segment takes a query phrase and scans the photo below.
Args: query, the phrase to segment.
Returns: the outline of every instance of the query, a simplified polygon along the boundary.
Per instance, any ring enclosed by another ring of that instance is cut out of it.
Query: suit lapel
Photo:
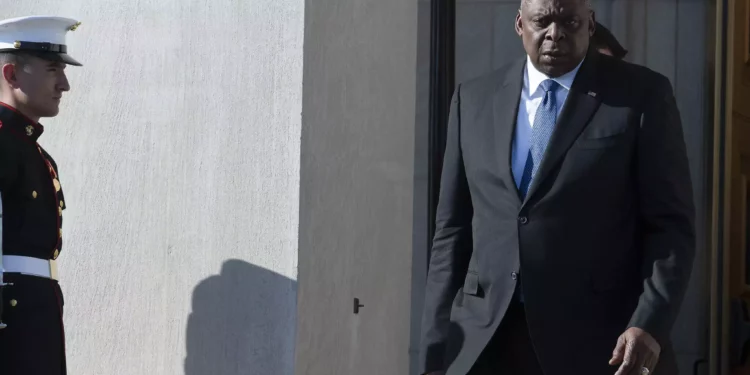
[[[498,151],[496,159],[500,168],[501,178],[509,188],[515,191],[520,204],[520,198],[512,172],[511,158],[519,104],[523,82],[523,77],[526,59],[520,59],[508,70],[504,79],[496,88],[493,94],[493,121],[492,125],[494,129],[495,139],[495,145],[494,149]]]
[[[600,104],[596,83],[596,68],[597,52],[588,54],[573,83],[544,155],[542,162],[529,188],[524,204],[530,199],[564,156],[586,126]]]

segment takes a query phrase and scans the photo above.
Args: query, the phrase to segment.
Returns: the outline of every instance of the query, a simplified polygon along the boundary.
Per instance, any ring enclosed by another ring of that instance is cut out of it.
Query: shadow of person
[[[192,309],[187,326],[187,354],[184,365],[186,375],[270,375],[293,375],[296,311],[296,281],[265,269],[240,260],[229,260],[224,263],[220,274],[202,281],[193,292]]]

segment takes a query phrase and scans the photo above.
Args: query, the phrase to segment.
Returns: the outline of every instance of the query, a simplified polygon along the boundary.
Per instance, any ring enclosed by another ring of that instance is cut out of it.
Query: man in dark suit
[[[59,17],[33,16],[0,21],[0,220],[0,323],[0,375],[66,375],[65,344],[63,322],[63,295],[58,282],[56,261],[62,250],[62,214],[66,206],[55,160],[37,143],[45,128],[39,123],[40,118],[57,116],[62,95],[70,89],[64,68],[68,65],[82,65],[66,53],[65,34],[79,25],[75,20]]]
[[[595,28],[594,14],[586,0],[525,0],[514,25],[527,53],[527,58],[458,86],[452,99],[434,240],[427,282],[420,357],[422,374],[543,374],[552,375],[649,374],[665,375],[677,372],[669,335],[689,280],[695,248],[693,197],[681,122],[670,82],[662,74],[597,53],[589,42]]]

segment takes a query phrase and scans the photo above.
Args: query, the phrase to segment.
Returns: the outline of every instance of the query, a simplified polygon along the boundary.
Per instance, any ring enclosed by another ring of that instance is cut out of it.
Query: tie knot
[[[546,92],[550,92],[550,91],[554,92],[559,86],[559,85],[556,81],[549,79],[542,81],[541,84],[542,89]]]

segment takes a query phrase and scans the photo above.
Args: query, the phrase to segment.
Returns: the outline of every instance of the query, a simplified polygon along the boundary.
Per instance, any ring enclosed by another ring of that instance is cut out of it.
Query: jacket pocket
[[[576,145],[581,148],[592,149],[610,147],[616,145],[628,137],[625,136],[630,128],[628,121],[622,121],[621,123],[613,124],[609,124],[606,126],[600,126],[584,131],[576,142]]]
[[[577,142],[577,147],[583,149],[599,149],[612,147],[617,145],[623,141],[626,137],[623,134],[604,138],[588,139],[582,139]]]
[[[463,286],[463,290],[464,294],[466,294],[474,296],[481,297],[482,291],[480,285],[479,286],[478,274],[473,272],[468,272]]]

